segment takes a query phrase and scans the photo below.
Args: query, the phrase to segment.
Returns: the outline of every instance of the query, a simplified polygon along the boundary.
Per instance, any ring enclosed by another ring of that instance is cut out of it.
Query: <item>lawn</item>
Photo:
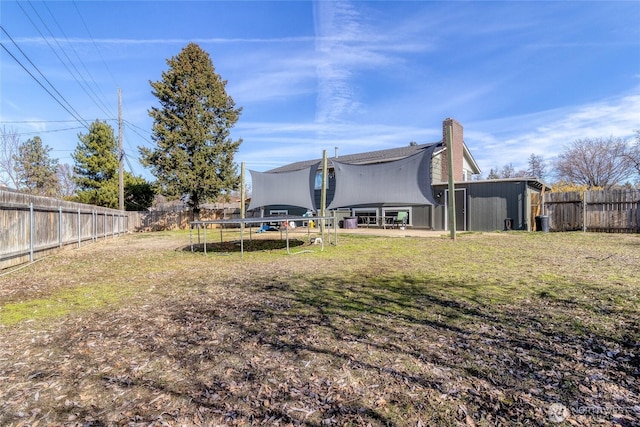
[[[0,276],[0,426],[298,425],[309,426],[570,426],[638,426],[640,417],[640,235],[564,233],[462,233],[455,242],[445,238],[386,237],[340,234],[337,245],[308,245],[304,233],[290,255],[275,243],[240,254],[228,243],[221,246],[228,252],[191,253],[185,231],[128,235],[69,250]],[[223,235],[226,240],[238,239],[237,232]]]

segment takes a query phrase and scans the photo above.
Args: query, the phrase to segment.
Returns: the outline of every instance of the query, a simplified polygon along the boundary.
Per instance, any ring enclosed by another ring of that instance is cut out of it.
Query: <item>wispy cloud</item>
[[[316,119],[318,123],[339,122],[344,115],[353,111],[357,106],[350,80],[353,75],[345,60],[348,55],[353,53],[353,47],[351,43],[361,38],[359,34],[361,31],[359,15],[351,4],[345,1],[331,2],[318,1],[314,4],[316,40],[316,51],[321,59],[317,66],[318,93]]]
[[[316,121],[320,123],[341,123],[349,120],[353,114],[361,110],[363,101],[358,97],[362,89],[358,83],[358,78],[366,71],[400,63],[402,54],[421,52],[431,49],[429,41],[418,38],[407,37],[407,29],[399,25],[388,28],[381,28],[382,23],[368,20],[360,10],[358,2],[342,1],[316,1],[314,5],[315,28],[316,36],[315,50],[317,55],[316,68],[318,90],[316,108]]]
[[[585,105],[571,106],[524,115],[503,118],[496,120],[465,124],[465,138],[481,167],[486,171],[492,167],[499,167],[512,162],[516,168],[526,168],[528,157],[532,154],[540,155],[549,161],[554,158],[575,139],[615,136],[630,139],[635,129],[640,128],[640,91],[636,89],[630,93]]]
[[[394,126],[374,123],[321,123],[315,122],[303,123],[244,122],[237,127],[237,131],[245,140],[241,148],[239,158],[251,168],[261,170],[266,170],[297,161],[321,158],[324,149],[332,156],[337,148],[339,154],[352,154],[364,151],[392,148],[415,141],[422,143],[439,141],[441,137],[440,123],[434,123],[433,127]],[[318,134],[324,135],[322,139],[317,138]],[[276,149],[263,147],[277,147]]]
[[[285,56],[280,52],[269,51],[256,54],[247,54],[234,63],[233,72],[238,78],[229,83],[229,92],[239,104],[289,99],[297,96],[315,94],[315,68],[314,57],[303,51],[296,51],[292,50]]]

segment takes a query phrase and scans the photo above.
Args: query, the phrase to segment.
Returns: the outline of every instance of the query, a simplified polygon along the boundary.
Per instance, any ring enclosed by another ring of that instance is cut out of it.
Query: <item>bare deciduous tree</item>
[[[16,130],[3,127],[2,130],[2,143],[0,147],[0,184],[4,186],[16,189],[18,188],[18,181],[15,170],[15,162],[14,157],[18,154],[18,150],[20,143],[19,136]]]
[[[516,170],[512,162],[504,165],[500,168],[491,168],[488,175],[486,179],[492,180],[499,179],[518,178],[522,177],[529,176],[525,170]]]
[[[631,149],[629,154],[630,160],[633,166],[637,173],[639,180],[640,178],[640,128],[635,131],[635,145]]]
[[[59,185],[60,196],[65,199],[70,198],[76,194],[77,188],[73,168],[71,165],[64,163],[66,164],[58,164],[57,173],[56,172]]]
[[[612,136],[608,138],[588,138],[576,140],[562,152],[558,156],[554,164],[556,175],[559,180],[576,184],[583,184],[590,188],[595,187],[610,188],[629,179],[633,172],[633,166],[630,156],[630,147],[624,139]]]
[[[528,160],[528,167],[526,171],[526,175],[530,177],[535,177],[540,179],[544,179],[546,175],[546,164],[542,155],[536,155],[532,153]]]
[[[514,167],[512,163],[508,163],[510,164],[505,164],[501,169],[500,176],[501,174],[501,178],[511,178],[515,176],[516,172]]]

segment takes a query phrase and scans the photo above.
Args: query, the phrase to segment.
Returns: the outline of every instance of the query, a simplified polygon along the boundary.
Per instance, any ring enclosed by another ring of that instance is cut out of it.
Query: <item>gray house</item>
[[[452,126],[453,166],[458,230],[491,231],[505,227],[528,230],[531,226],[531,193],[540,192],[545,185],[534,179],[487,181],[471,181],[472,176],[480,173],[480,169],[464,142],[462,126],[452,118],[443,121],[443,140],[428,144],[410,144],[403,147],[334,157],[328,160],[327,193],[326,201],[328,209],[345,225],[363,227],[392,227],[403,226],[447,231],[448,177],[448,152],[444,142],[446,127]],[[256,217],[282,214],[301,215],[308,211],[319,209],[322,178],[321,159],[313,159],[289,164],[263,173],[251,171],[253,192],[250,208]]]

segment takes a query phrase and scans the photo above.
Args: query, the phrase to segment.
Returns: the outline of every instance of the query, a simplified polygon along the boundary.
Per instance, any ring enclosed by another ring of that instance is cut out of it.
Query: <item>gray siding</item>
[[[528,226],[527,222],[526,205],[527,194],[526,183],[522,182],[507,182],[485,183],[474,185],[469,185],[467,195],[469,199],[468,216],[470,230],[479,231],[486,231],[503,230],[505,225],[505,219],[511,218],[514,230],[526,230]]]
[[[415,228],[425,228],[429,229],[432,228],[432,212],[433,210],[431,206],[412,206],[412,226]]]
[[[510,218],[513,230],[531,230],[532,213],[531,194],[540,192],[541,183],[523,179],[510,179],[506,180],[475,181],[459,182],[455,184],[456,190],[465,189],[464,206],[456,206],[458,224],[463,214],[467,231],[499,231],[505,229],[505,219]],[[439,230],[445,230],[445,222],[446,210],[443,204],[432,207],[428,206],[411,206],[411,227]],[[444,203],[447,184],[433,185],[433,191],[437,201]],[[330,178],[327,193],[327,205],[332,201],[335,190],[335,180]],[[270,206],[265,209],[273,209],[289,209],[289,214],[303,214],[305,210],[301,210],[288,206]],[[315,190],[316,204],[320,207],[320,190]],[[381,206],[372,206],[380,212]],[[457,229],[462,230],[459,225]]]
[[[511,218],[513,230],[531,230],[531,194],[541,191],[531,186],[527,180],[512,180],[478,181],[460,182],[455,184],[456,189],[466,189],[466,211],[467,231],[493,231],[504,230],[506,218]],[[441,205],[436,208],[434,214],[435,229],[444,229],[446,211],[445,206]],[[446,190],[447,185],[437,185],[433,187],[435,195]]]

